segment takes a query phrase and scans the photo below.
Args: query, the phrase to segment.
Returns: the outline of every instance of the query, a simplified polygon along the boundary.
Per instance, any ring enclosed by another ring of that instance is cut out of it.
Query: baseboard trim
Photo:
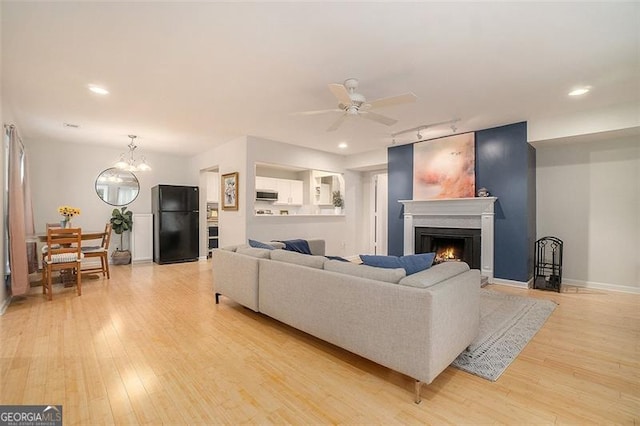
[[[208,256],[199,256],[198,259],[198,261],[202,262],[205,261],[205,263],[208,259]]]
[[[530,285],[532,282],[532,280],[527,281],[529,282],[524,282],[505,279],[497,278],[494,277],[493,280],[492,284],[495,284],[507,286],[527,289]]]
[[[612,284],[578,280],[562,278],[562,285],[569,285],[577,287],[592,289],[605,290],[625,293],[640,294],[640,287],[636,287],[624,286]]]

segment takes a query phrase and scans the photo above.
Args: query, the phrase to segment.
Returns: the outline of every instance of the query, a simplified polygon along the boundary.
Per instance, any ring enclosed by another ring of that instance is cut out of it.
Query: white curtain
[[[9,137],[8,192],[8,215],[9,257],[11,276],[11,292],[14,297],[28,293],[29,288],[29,274],[26,234],[34,234],[33,214],[31,205],[28,173],[26,165],[26,154],[15,127],[12,125],[7,128]],[[36,253],[32,251],[32,256]]]

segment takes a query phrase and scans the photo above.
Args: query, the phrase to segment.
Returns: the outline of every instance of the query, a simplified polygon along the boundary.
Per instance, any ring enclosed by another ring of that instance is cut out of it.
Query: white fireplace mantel
[[[493,282],[494,273],[493,269],[494,259],[494,204],[498,197],[479,197],[473,198],[438,199],[432,200],[399,200],[404,206],[404,254],[415,254],[415,227],[464,228],[481,230],[481,274],[488,278],[489,283]]]

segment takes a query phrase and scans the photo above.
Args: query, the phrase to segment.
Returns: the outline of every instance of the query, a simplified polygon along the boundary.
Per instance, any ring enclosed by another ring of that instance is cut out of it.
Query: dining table
[[[81,238],[83,241],[88,240],[101,240],[105,234],[103,230],[101,231],[82,231]],[[47,232],[38,233],[26,236],[26,242],[47,242]]]
[[[81,241],[97,240],[101,240],[105,234],[104,230],[100,231],[82,231],[81,236]],[[47,242],[47,232],[38,232],[38,233],[26,236],[26,242],[28,243]],[[66,274],[61,270],[62,279],[65,284],[65,287],[69,287],[73,284],[67,279],[69,278],[65,279]],[[44,278],[42,276],[41,280]],[[45,284],[42,282],[43,286]]]

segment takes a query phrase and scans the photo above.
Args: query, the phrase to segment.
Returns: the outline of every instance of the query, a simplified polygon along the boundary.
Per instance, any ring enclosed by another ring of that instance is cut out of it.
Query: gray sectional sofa
[[[422,383],[430,384],[475,338],[479,329],[479,307],[480,273],[461,262],[449,262],[435,265],[426,270],[407,276],[404,269],[385,269],[327,259],[324,255],[324,240],[309,240],[312,256],[279,249],[271,250],[243,246],[218,249],[213,251],[213,284],[217,304],[221,294],[242,305],[415,379],[415,402],[420,403],[420,388]]]

